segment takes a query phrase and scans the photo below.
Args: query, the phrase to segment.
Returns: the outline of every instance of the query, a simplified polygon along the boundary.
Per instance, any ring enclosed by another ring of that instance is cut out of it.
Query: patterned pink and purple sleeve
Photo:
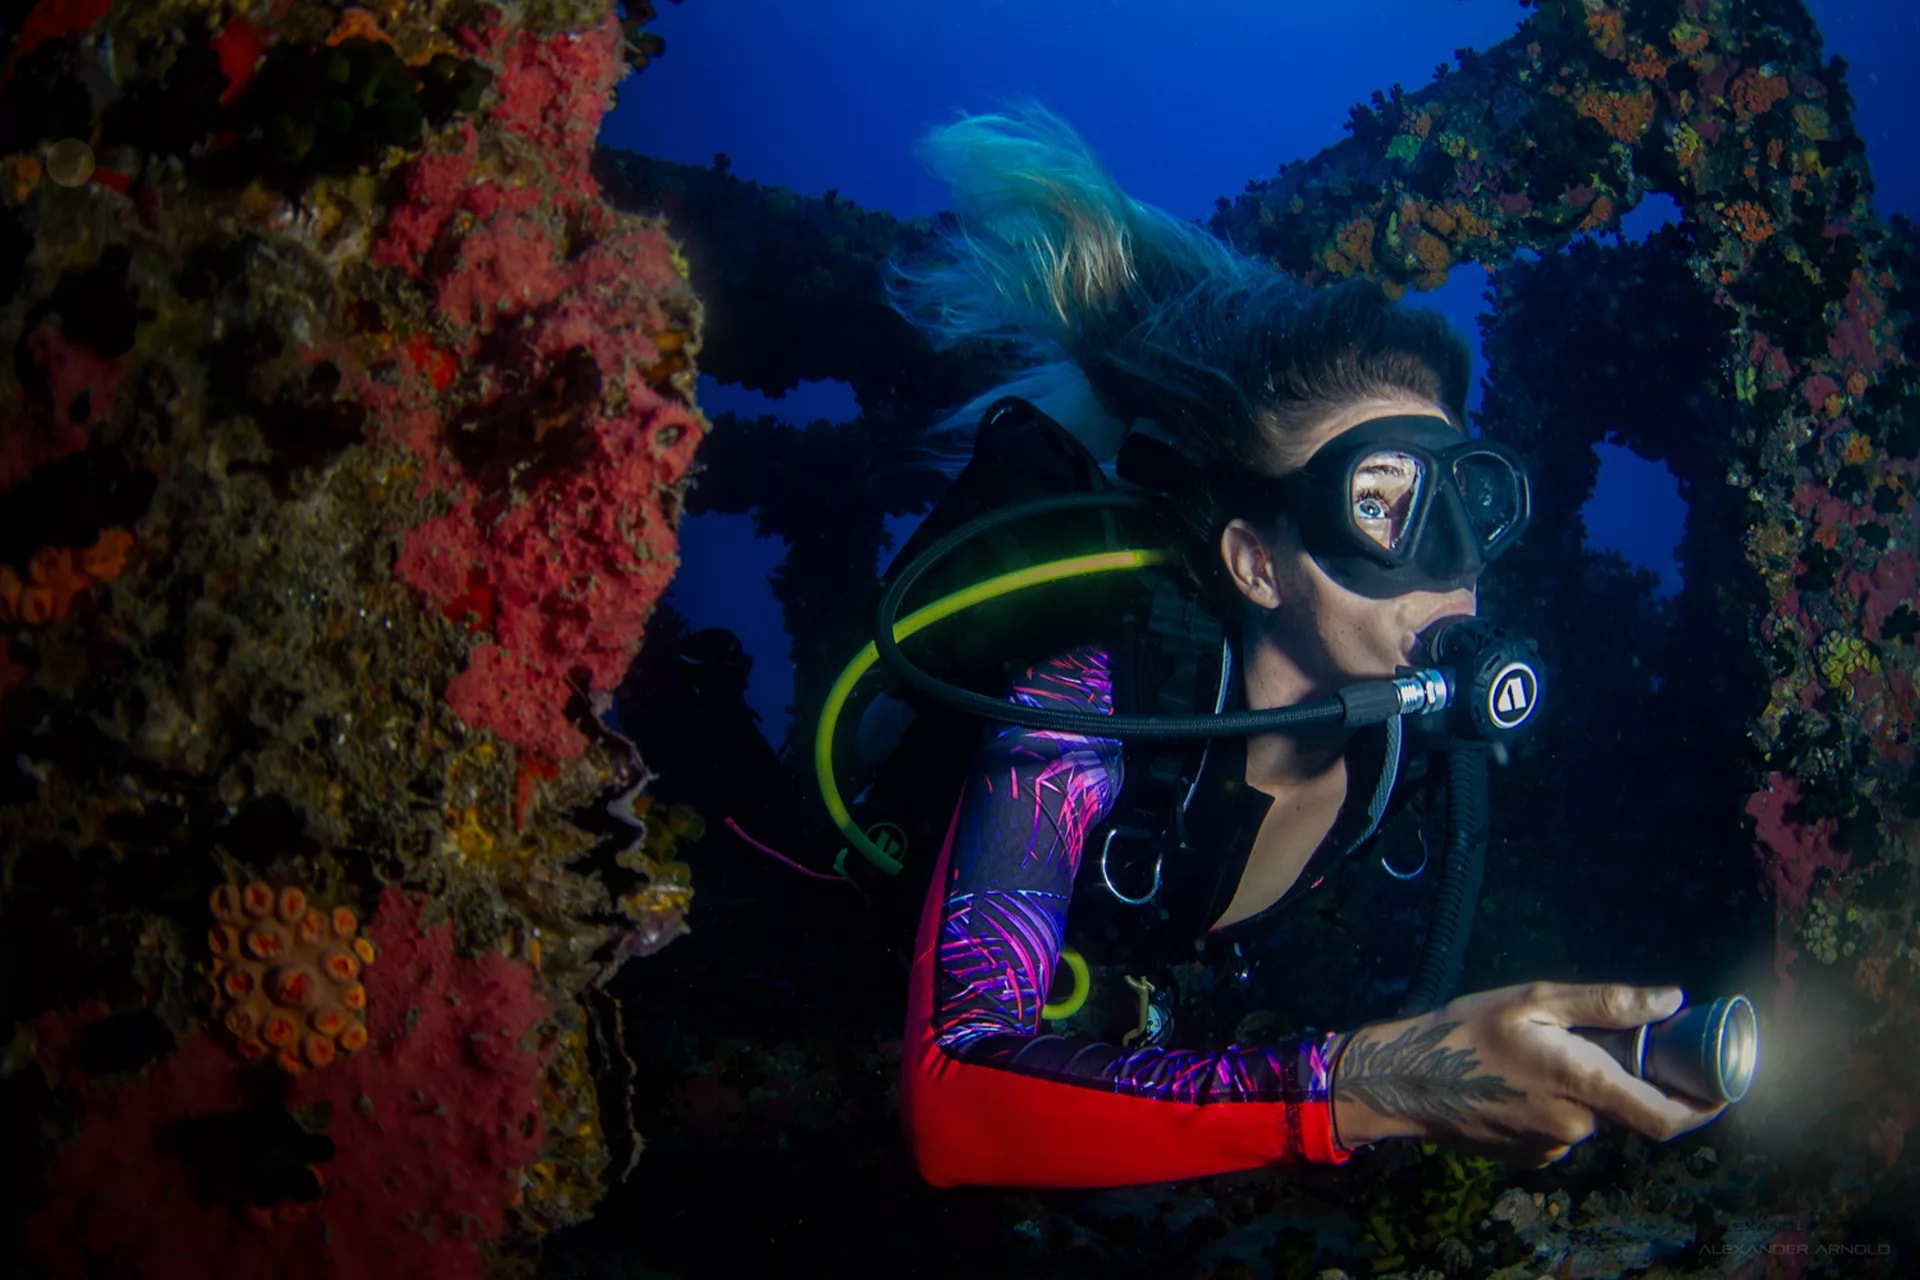
[[[1062,946],[1068,907],[1087,833],[1113,807],[1122,779],[1122,752],[1117,740],[995,725],[976,757],[948,834],[916,942],[903,1080],[903,1105],[911,1146],[924,1177],[939,1185],[1108,1186],[1160,1181],[1298,1161],[1340,1162],[1347,1157],[1334,1140],[1329,1089],[1330,1036],[1208,1053],[1154,1048],[1138,1050],[1043,1033],[1040,1011]],[[1112,713],[1111,673],[1106,651],[1090,646],[1070,651],[1029,671],[1008,697],[1030,706]]]

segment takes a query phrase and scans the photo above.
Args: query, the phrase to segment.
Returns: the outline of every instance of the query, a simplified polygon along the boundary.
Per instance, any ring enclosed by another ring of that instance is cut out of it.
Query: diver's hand
[[[1593,1134],[1600,1117],[1612,1119],[1663,1142],[1708,1122],[1725,1109],[1671,1096],[1627,1073],[1603,1047],[1571,1031],[1574,1027],[1629,1029],[1666,1018],[1681,1006],[1679,990],[1610,984],[1534,983],[1464,996],[1424,1016],[1361,1028],[1341,1041],[1332,1076],[1334,1123],[1339,1142],[1348,1149],[1390,1137],[1416,1137],[1534,1167],[1555,1161]]]

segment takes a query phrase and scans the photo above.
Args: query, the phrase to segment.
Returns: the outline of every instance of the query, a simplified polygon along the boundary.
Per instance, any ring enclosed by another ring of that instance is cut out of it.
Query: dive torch
[[[1668,1092],[1712,1103],[1736,1103],[1748,1093],[1757,1069],[1759,1045],[1757,1018],[1752,1003],[1743,995],[1719,998],[1706,1005],[1687,1006],[1662,1021],[1628,1030],[1583,1029],[1577,1033],[1606,1049],[1630,1074]]]

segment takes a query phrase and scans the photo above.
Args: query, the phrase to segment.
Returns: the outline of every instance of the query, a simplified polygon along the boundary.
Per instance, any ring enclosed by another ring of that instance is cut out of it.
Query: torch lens
[[[1721,1099],[1727,1102],[1738,1102],[1750,1089],[1757,1067],[1759,1040],[1756,1014],[1750,1001],[1744,995],[1717,1000],[1709,1018],[1716,1025]]]

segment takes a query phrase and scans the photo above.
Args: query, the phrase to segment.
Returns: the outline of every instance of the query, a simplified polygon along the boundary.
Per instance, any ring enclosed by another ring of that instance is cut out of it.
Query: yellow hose
[[[1043,1019],[1058,1021],[1073,1017],[1084,1005],[1090,992],[1091,984],[1089,967],[1082,954],[1070,948],[1063,948],[1060,955],[1069,970],[1073,983],[1072,989],[1064,1000],[1044,1004],[1041,1011]]]
[[[895,641],[902,641],[930,625],[979,604],[1021,590],[1069,578],[1143,568],[1170,562],[1172,553],[1162,550],[1130,549],[1066,558],[1003,574],[930,603],[895,624]],[[841,672],[825,699],[816,732],[814,759],[817,780],[829,814],[852,848],[888,874],[899,874],[902,862],[881,847],[856,825],[833,780],[832,751],[837,722],[861,677],[878,662],[876,646],[870,641]]]

